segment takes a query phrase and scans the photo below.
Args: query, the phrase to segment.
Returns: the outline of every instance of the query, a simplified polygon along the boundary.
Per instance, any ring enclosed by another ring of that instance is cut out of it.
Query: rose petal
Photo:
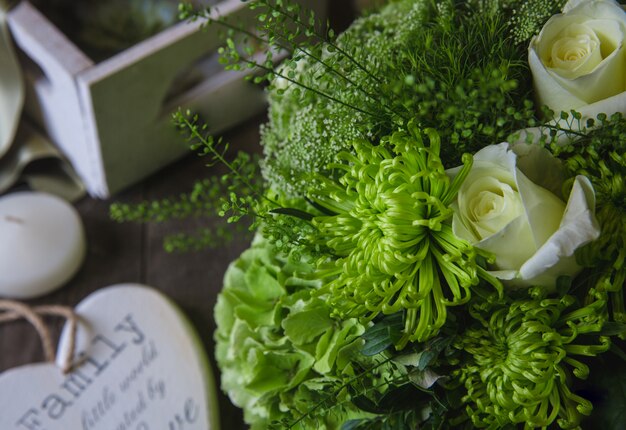
[[[534,49],[529,49],[529,64],[533,77],[533,81],[539,104],[541,106],[546,105],[558,115],[563,110],[567,112],[571,109],[577,109],[586,104],[586,102],[572,94],[563,87],[556,84],[552,73],[545,68]]]
[[[555,279],[559,276],[573,276],[581,269],[576,263],[574,254],[577,249],[593,240],[597,239],[600,233],[600,228],[595,217],[595,198],[593,188],[589,180],[583,176],[576,176],[562,221],[558,229],[538,251],[520,269],[520,278],[529,284],[548,286],[553,285]]]
[[[606,58],[623,44],[625,36],[625,24],[617,21],[602,19],[596,19],[585,22],[585,25],[592,29],[601,43],[601,51],[603,58]]]
[[[501,181],[494,177],[482,177],[472,182],[468,188],[468,207],[462,212],[468,215],[472,215],[470,219],[473,223],[474,227],[481,238],[487,237],[499,231],[503,228],[511,221],[525,212],[518,192],[514,187],[515,183],[509,184]],[[475,196],[470,196],[473,192],[472,188],[476,188]],[[465,199],[460,196],[461,200]]]
[[[485,147],[478,151],[474,156],[474,165],[479,166],[481,161],[485,161],[489,163],[495,163],[511,172],[516,168],[516,156],[513,152],[509,151],[509,143],[503,141],[502,143]]]
[[[549,69],[548,72],[553,78],[556,83],[586,104],[593,103],[624,91],[624,74],[626,70],[625,60],[626,62],[625,51],[622,45],[606,58],[590,73],[579,77],[575,79],[568,79]],[[551,106],[552,100],[548,104],[556,113],[562,110],[569,111],[573,107],[562,106],[556,109]]]
[[[517,167],[517,157],[514,151],[509,150],[509,143],[502,143],[484,148],[475,155],[475,165],[480,166],[481,161],[488,161],[492,163],[496,163],[510,172],[515,172],[517,186],[533,233],[534,242],[537,247],[544,243],[548,238],[558,227],[566,205],[553,194],[547,190],[533,183]]]
[[[610,117],[613,113],[620,112],[626,115],[626,92],[623,92],[616,95],[576,109],[576,110],[582,114],[583,125],[587,119],[591,118],[595,119],[599,113],[604,113]]]
[[[613,20],[617,19],[626,22],[626,13],[620,4],[615,1],[607,0],[596,0],[592,1],[586,0],[587,1],[570,2],[573,3],[577,3],[576,6],[566,10],[567,6],[562,10],[570,14],[576,14],[597,19],[608,19]]]
[[[549,65],[549,69],[557,73],[557,75],[568,79],[574,79],[587,74],[593,72],[596,67],[618,47],[620,38],[618,33],[618,43],[615,44],[607,42],[603,44],[593,28],[586,22],[583,24],[574,24],[569,26],[559,33],[558,37],[551,44],[551,51]],[[617,29],[619,34],[619,25],[612,21],[602,20],[603,23],[610,24]]]
[[[522,138],[521,141],[511,145],[511,148],[517,156],[517,167],[534,183],[548,190],[558,197],[564,200],[562,193],[562,186],[565,180],[564,170],[561,161],[556,158],[545,148],[536,144],[527,144]]]
[[[528,222],[525,216],[520,216],[508,224],[505,228],[493,235],[475,244],[474,247],[493,253],[496,259],[495,264],[500,270],[518,269],[536,252],[537,248]]]
[[[569,0],[564,6],[562,10],[563,13],[567,13],[581,4],[585,3],[589,0]]]
[[[518,169],[516,169],[517,174],[516,179],[519,191],[534,240],[537,248],[546,242],[549,238],[559,227],[565,208],[565,203],[547,190],[535,184],[531,181]]]
[[[493,276],[502,281],[507,281],[506,284],[508,286],[518,287],[519,286],[528,286],[526,285],[519,285],[519,281],[517,281],[519,275],[519,271],[515,270],[489,270],[488,273]]]
[[[484,169],[499,174],[504,171],[509,178],[499,178],[505,182],[515,183],[513,175],[508,173],[515,169],[515,154],[508,150],[508,143],[504,142],[497,145],[491,145],[482,149],[475,154],[472,170],[466,179],[466,184],[475,176],[477,171]],[[460,204],[456,202],[452,205],[456,213],[453,217],[452,225],[453,231],[456,236],[467,240],[471,243],[479,242],[485,236],[478,236],[475,226],[463,216],[458,216],[459,213],[465,213],[467,208],[467,203],[464,193],[467,186],[464,184],[459,192],[457,200],[463,202]],[[447,170],[447,174],[453,179],[460,170],[460,167]]]
[[[473,231],[470,226],[465,223],[466,219],[463,217],[458,216],[459,210],[458,204],[456,202],[451,205],[454,211],[452,222],[452,229],[455,236],[462,239],[466,240],[471,243],[477,242],[480,240]]]
[[[598,237],[600,232],[595,216],[595,199],[593,187],[588,179],[582,176],[576,177],[566,205],[552,193],[530,180],[522,169],[529,166],[528,175],[541,178],[540,174],[557,170],[560,179],[561,165],[543,148],[521,144],[510,150],[507,143],[485,147],[475,155],[475,167],[480,169],[492,167],[495,172],[506,167],[515,172],[516,184],[525,207],[525,214],[516,218],[494,235],[473,244],[477,247],[493,254],[496,258],[495,265],[499,269],[489,272],[512,287],[536,285],[554,289],[556,279],[563,275],[574,276],[579,270],[574,254],[577,249]],[[474,230],[474,226],[465,226],[456,206],[453,221],[453,231],[458,237],[462,237]],[[459,169],[451,169],[447,174],[454,176]]]
[[[589,18],[589,16],[579,15],[580,14],[567,15],[560,14],[550,17],[538,35],[531,40],[530,47],[537,52],[538,56],[544,64],[549,64],[550,59],[552,52],[552,45],[560,36],[564,29],[577,24],[584,25]]]

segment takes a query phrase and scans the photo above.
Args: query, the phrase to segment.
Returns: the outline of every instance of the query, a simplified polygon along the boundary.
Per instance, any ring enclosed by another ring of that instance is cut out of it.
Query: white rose
[[[529,49],[529,62],[539,103],[549,107],[558,115],[562,111],[568,112],[573,109],[582,113],[584,117],[593,117],[602,112],[610,115],[616,112],[626,113],[626,50],[624,43],[626,39],[626,14],[621,6],[613,0],[570,0],[563,9],[564,13],[551,17],[538,35],[532,39]]]
[[[583,245],[597,238],[600,230],[594,215],[595,207],[594,191],[588,179],[583,176],[576,177],[566,205],[555,193],[560,193],[562,178],[559,162],[546,150],[535,145],[517,144],[512,151],[508,143],[485,147],[474,156],[474,163],[467,177],[461,186],[454,204],[453,229],[455,235],[472,243],[475,247],[492,253],[495,258],[492,274],[514,286],[538,285],[553,288],[557,277],[565,275],[574,276],[581,269],[576,263],[574,252]],[[460,168],[448,171],[451,176],[455,176]]]

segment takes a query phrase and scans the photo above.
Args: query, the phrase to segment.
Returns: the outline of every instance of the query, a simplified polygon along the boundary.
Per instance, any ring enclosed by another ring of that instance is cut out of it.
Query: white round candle
[[[73,207],[63,200],[55,196],[43,193],[27,192],[8,194],[0,199],[0,296],[21,299],[37,297],[49,292],[65,284],[76,272],[82,263],[86,251],[84,231],[80,217]]]

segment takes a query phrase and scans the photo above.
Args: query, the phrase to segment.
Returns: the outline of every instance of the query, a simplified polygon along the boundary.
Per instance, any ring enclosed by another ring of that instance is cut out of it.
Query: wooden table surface
[[[84,198],[75,205],[81,216],[86,230],[88,249],[83,266],[74,278],[62,289],[27,303],[34,304],[54,304],[74,306],[91,293],[100,288],[120,283],[140,283],[159,289],[179,305],[195,327],[206,348],[215,376],[219,376],[213,355],[214,344],[212,337],[215,326],[213,310],[224,273],[229,263],[249,246],[251,235],[239,237],[231,243],[220,248],[182,254],[170,254],[164,251],[162,243],[165,236],[173,232],[191,232],[212,222],[206,219],[197,219],[161,224],[116,223],[109,218],[109,206],[113,201],[136,202],[173,196],[190,189],[194,182],[206,176],[224,173],[222,166],[206,167],[204,158],[191,155],[166,168],[147,180],[106,201]],[[0,372],[24,364],[43,361],[43,354],[39,338],[32,326],[21,321],[0,326]],[[260,152],[258,129],[264,117],[259,117],[240,126],[225,135],[232,148]],[[234,430],[246,428],[240,411],[232,405],[226,396],[219,392],[221,430]],[[63,321],[51,321],[54,332],[58,335]]]

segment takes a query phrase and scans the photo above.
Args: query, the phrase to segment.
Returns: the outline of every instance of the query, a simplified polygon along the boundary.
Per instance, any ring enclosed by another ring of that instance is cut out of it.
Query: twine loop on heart
[[[32,307],[20,302],[9,300],[0,300],[0,324],[13,321],[20,319],[26,319],[37,331],[41,340],[45,359],[48,362],[55,363],[55,354],[52,337],[49,330],[42,317],[43,316],[59,316],[64,317],[69,325],[70,335],[69,334],[68,345],[69,353],[65,354],[65,359],[61,369],[65,375],[70,372],[73,366],[73,359],[76,337],[76,330],[78,317],[70,307],[51,305],[47,305]]]

